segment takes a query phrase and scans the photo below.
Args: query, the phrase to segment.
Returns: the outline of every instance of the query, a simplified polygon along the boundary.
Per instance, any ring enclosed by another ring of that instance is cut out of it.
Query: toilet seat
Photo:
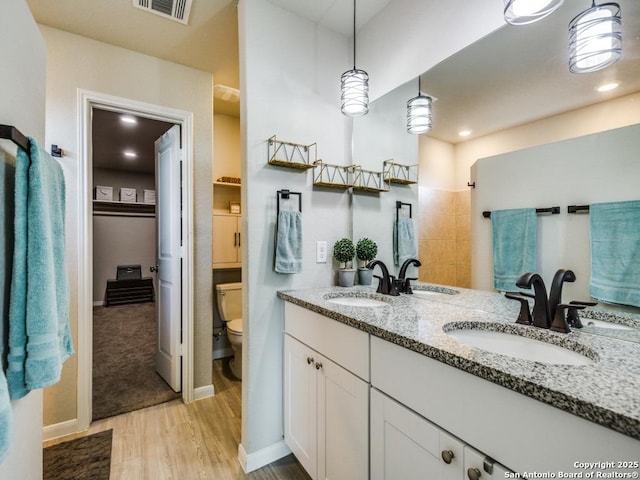
[[[226,323],[227,331],[230,333],[238,335],[242,335],[243,331],[242,330],[242,318],[238,318],[230,321]]]

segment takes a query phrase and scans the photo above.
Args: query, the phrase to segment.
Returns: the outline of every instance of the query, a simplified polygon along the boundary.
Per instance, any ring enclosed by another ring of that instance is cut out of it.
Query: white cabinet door
[[[368,400],[369,394],[368,384],[328,359],[322,357],[316,362],[318,387],[318,478],[324,480],[368,480],[369,460],[368,452],[369,418]]]
[[[317,479],[317,376],[315,365],[318,356],[316,352],[285,333],[284,338],[284,413],[285,441],[301,464],[313,479]]]
[[[240,247],[241,239],[240,226],[241,228],[241,218],[234,215],[227,215],[215,214],[212,218],[212,259],[213,267],[231,267],[238,266],[241,261]]]
[[[447,434],[422,417],[376,390],[372,388],[371,393],[371,480],[418,480],[459,479],[463,478],[463,443]]]

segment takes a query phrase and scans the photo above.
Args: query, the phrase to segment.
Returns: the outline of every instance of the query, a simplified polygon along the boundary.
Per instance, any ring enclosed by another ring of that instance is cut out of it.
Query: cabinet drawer
[[[285,302],[285,332],[299,340],[333,361],[366,381],[369,381],[369,334],[289,302]]]

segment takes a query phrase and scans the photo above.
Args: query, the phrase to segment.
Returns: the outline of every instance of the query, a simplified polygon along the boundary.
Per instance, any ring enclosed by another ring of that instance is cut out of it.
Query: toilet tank
[[[242,317],[242,283],[239,282],[235,283],[225,283],[216,285],[216,294],[217,298],[218,312],[223,321],[229,321]]]

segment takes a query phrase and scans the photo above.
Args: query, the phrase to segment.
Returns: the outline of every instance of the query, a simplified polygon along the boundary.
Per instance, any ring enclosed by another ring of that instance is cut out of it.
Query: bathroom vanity
[[[519,306],[498,294],[418,284],[415,295],[382,296],[367,288],[332,288],[278,292],[285,302],[285,356],[284,361],[285,441],[312,478],[410,479],[414,478],[477,479],[515,478],[508,472],[553,474],[572,473],[582,476],[564,478],[588,478],[588,472],[637,474],[640,457],[640,344],[579,332],[560,334],[533,327],[514,325]],[[545,353],[547,362],[528,360],[475,347],[452,335],[458,331],[495,331],[544,341],[578,356],[577,360],[556,360],[553,353]],[[623,319],[633,327],[636,318]],[[612,462],[607,464],[584,466],[596,462]]]

